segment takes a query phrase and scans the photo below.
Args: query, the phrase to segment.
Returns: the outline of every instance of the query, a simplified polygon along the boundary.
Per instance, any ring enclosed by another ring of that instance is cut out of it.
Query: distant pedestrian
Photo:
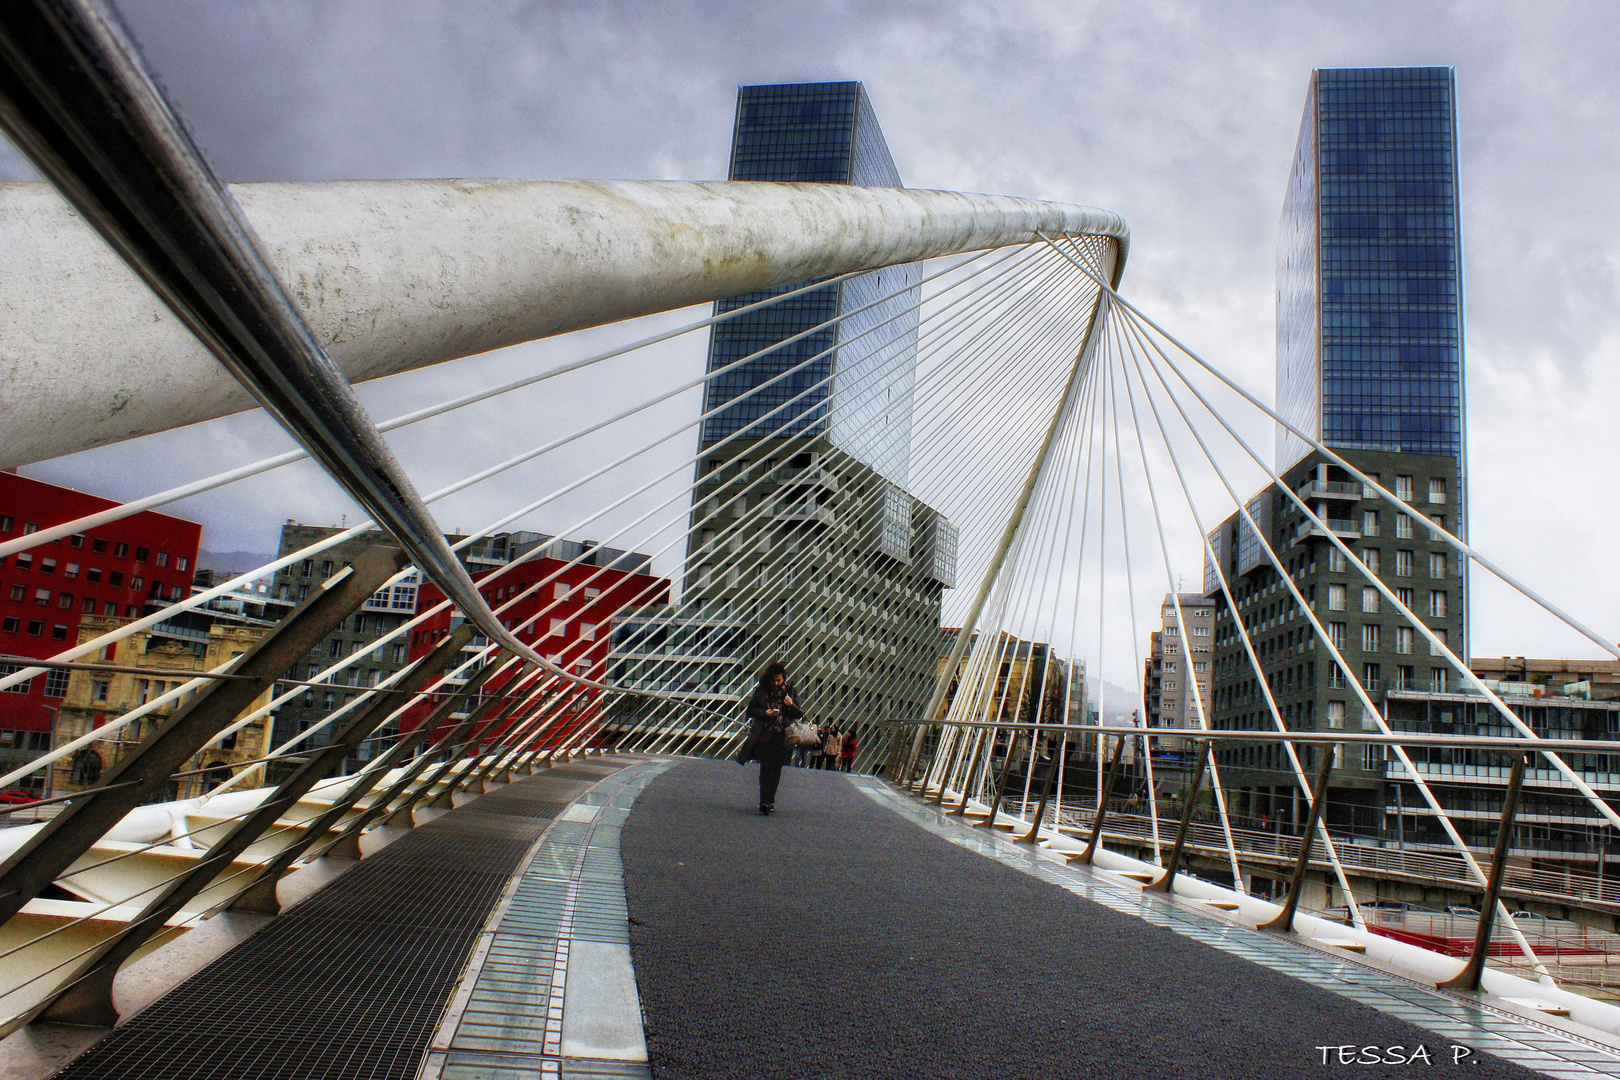
[[[837,726],[833,724],[824,738],[822,748],[823,768],[833,770],[838,768],[842,753],[843,737]]]
[[[847,773],[852,771],[852,766],[858,751],[857,737],[855,732],[852,728],[844,737],[841,756],[842,771]]]
[[[750,732],[736,758],[743,765],[754,759],[759,762],[760,813],[767,816],[772,812],[782,770],[789,758],[786,736],[787,725],[804,715],[796,700],[796,693],[787,681],[784,664],[773,660],[762,672],[746,710],[751,726]]]

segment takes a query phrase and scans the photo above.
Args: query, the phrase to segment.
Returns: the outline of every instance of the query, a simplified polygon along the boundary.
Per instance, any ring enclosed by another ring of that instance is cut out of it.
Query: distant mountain
[[[1094,680],[1088,688],[1094,705],[1098,698],[1105,696],[1104,705],[1106,709],[1105,723],[1125,722],[1129,720],[1131,713],[1141,709],[1140,691],[1125,688],[1105,679],[1100,687]],[[1101,694],[1102,688],[1106,688],[1106,695]]]
[[[205,549],[198,549],[198,569],[210,569],[220,573],[234,574],[251,570],[275,560],[276,555],[244,551],[216,552]]]

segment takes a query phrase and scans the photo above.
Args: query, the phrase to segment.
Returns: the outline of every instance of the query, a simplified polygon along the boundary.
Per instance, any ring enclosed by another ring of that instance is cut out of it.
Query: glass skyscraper
[[[1467,658],[1468,581],[1465,564],[1429,524],[1467,537],[1463,311],[1453,71],[1436,68],[1320,69],[1312,75],[1282,216],[1277,269],[1277,407],[1279,414],[1421,512],[1421,520],[1395,511],[1349,471],[1279,425],[1275,454],[1282,482],[1312,509],[1313,519],[1275,488],[1266,487],[1245,504],[1257,528],[1234,514],[1212,532],[1204,586],[1217,611],[1211,643],[1188,648],[1209,653],[1214,724],[1234,730],[1272,730],[1267,688],[1289,730],[1357,731],[1375,728],[1353,683],[1384,713],[1392,696],[1456,691],[1456,672],[1363,574],[1370,571],[1446,645]],[[1240,814],[1298,822],[1297,785],[1279,746],[1227,744],[1217,753],[1224,784]],[[1376,834],[1386,830],[1394,779],[1381,747],[1339,746],[1328,808],[1330,825]],[[1325,630],[1339,658],[1321,642],[1294,598],[1290,580]],[[1238,623],[1252,639],[1262,672],[1254,671]],[[1308,770],[1318,750],[1299,751]],[[1350,547],[1349,559],[1330,536]]]
[[[1279,412],[1332,448],[1451,456],[1461,463],[1464,453],[1462,290],[1453,71],[1437,68],[1322,69],[1313,74],[1285,205],[1278,265],[1277,382]],[[1277,466],[1286,470],[1309,451],[1305,442],[1279,428]]]
[[[815,715],[859,732],[862,745],[877,748],[888,734],[879,721],[919,715],[933,687],[942,590],[954,584],[956,540],[950,523],[907,491],[919,320],[920,268],[910,265],[884,268],[823,286],[713,327],[700,447],[681,598],[673,609],[633,611],[614,621],[611,676],[724,712],[735,710],[763,660],[783,659]],[[866,93],[859,82],[746,86],[739,90],[729,178],[737,181],[903,186]],[[626,699],[612,707],[628,722],[651,722],[663,707]],[[796,288],[789,286],[719,301],[720,314]]]
[[[706,388],[705,412],[721,409],[703,423],[705,445],[743,431],[742,438],[790,437],[806,432],[829,436],[832,443],[902,488],[907,484],[912,396],[918,327],[916,266],[908,265],[876,271],[793,298],[716,326],[711,339],[709,368],[712,372],[831,320],[841,312],[855,313],[837,326],[820,329],[712,379]],[[730,175],[732,181],[812,182],[881,187],[903,186],[864,88],[859,82],[744,86],[739,91]],[[787,286],[720,301],[717,313],[742,307],[801,286]]]

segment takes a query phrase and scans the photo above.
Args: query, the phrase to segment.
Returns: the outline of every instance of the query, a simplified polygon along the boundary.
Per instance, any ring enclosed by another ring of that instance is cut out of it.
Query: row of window
[[[1363,652],[1382,652],[1383,642],[1382,627],[1378,624],[1364,624],[1361,628],[1360,647]],[[1416,638],[1416,629],[1409,626],[1394,627],[1394,651],[1401,654],[1413,654]],[[1342,651],[1348,646],[1348,624],[1338,621],[1331,621],[1326,624],[1329,640],[1334,647]],[[1431,593],[1431,618],[1445,618],[1446,604],[1445,593]],[[1431,628],[1435,635],[1443,644],[1446,640],[1445,628]],[[1440,650],[1431,642],[1429,646],[1429,655],[1440,655]]]
[[[66,538],[71,548],[84,548],[88,540],[93,553],[110,553],[116,558],[129,558],[131,545],[123,542],[112,542],[105,538],[89,538],[84,534],[74,534]],[[170,564],[171,554],[162,551],[156,552],[155,561],[149,548],[137,546],[134,550],[134,557],[137,562],[154,561],[157,566],[166,567]],[[16,522],[12,516],[0,515],[0,533],[11,533],[16,531]],[[21,531],[21,535],[29,535],[39,531],[38,523],[24,521]],[[184,556],[175,556],[173,561],[177,570],[183,571],[189,569],[189,559]],[[19,566],[26,567],[33,558],[32,553],[25,552],[17,556]],[[55,560],[47,559],[43,561],[55,566]]]
[[[44,678],[44,696],[60,698],[65,696],[71,672],[65,669],[54,669],[47,672]],[[26,695],[31,692],[35,677],[5,688],[6,693]],[[18,665],[0,665],[0,678],[14,674],[23,669]]]

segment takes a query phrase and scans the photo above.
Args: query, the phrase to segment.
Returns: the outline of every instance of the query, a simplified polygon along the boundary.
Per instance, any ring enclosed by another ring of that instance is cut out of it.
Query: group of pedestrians
[[[855,759],[858,747],[856,735],[852,727],[848,732],[841,731],[835,723],[823,722],[816,729],[821,741],[819,745],[800,745],[793,748],[793,766],[849,772]]]
[[[797,693],[787,680],[785,667],[780,661],[772,661],[762,672],[746,709],[751,730],[736,758],[744,765],[753,760],[760,763],[760,814],[772,814],[783,767],[792,759],[797,766],[849,772],[859,751],[855,730],[844,731],[831,721],[812,728],[820,743],[790,739],[790,732],[797,736],[805,713],[797,698]]]

